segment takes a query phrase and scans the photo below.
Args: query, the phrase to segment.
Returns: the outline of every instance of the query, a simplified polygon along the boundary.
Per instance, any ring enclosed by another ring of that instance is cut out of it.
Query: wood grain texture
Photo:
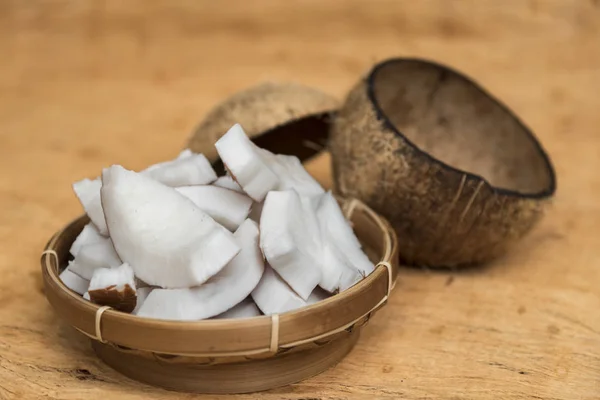
[[[292,80],[320,88],[340,98],[375,61],[392,56],[407,55],[432,58],[448,64],[474,78],[517,112],[539,137],[553,159],[558,174],[558,189],[553,208],[537,229],[509,255],[483,269],[443,273],[404,269],[391,301],[363,331],[359,343],[337,368],[299,384],[261,394],[264,399],[426,399],[598,399],[600,395],[600,273],[597,229],[600,223],[600,150],[598,132],[600,124],[600,6],[597,1],[526,0],[448,2],[444,0],[344,2],[258,0],[251,2],[178,1],[19,2],[0,1],[0,242],[0,399],[56,399],[105,398],[134,399],[197,398],[158,390],[124,378],[96,359],[87,340],[59,321],[41,292],[39,253],[50,235],[82,211],[68,185],[80,178],[97,175],[101,167],[117,162],[136,169],[176,155],[203,114],[224,97],[265,79]],[[326,158],[310,169],[324,182],[330,182]],[[236,398],[255,399],[255,394]]]

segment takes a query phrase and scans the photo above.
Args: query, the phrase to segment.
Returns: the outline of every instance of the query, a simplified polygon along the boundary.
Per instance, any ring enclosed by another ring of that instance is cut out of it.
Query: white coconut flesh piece
[[[89,292],[86,291],[82,296],[85,300],[91,301],[90,297]]]
[[[140,173],[158,181],[168,186],[175,187],[189,185],[203,185],[211,183],[217,179],[217,175],[207,159],[203,154],[194,154],[157,164],[146,169]]]
[[[212,318],[215,319],[233,319],[246,318],[258,316],[262,315],[260,310],[251,298],[248,298],[243,301],[227,311]]]
[[[70,252],[73,256],[77,256],[78,253],[82,246],[90,244],[99,242],[106,239],[106,237],[102,236],[94,224],[91,222],[86,224],[71,246]]]
[[[239,124],[234,124],[215,144],[216,149],[223,163],[230,175],[251,198],[260,203],[265,197],[269,191],[274,189],[278,185],[279,181],[276,175],[268,166],[263,159],[258,153],[258,149],[246,135],[242,128]]]
[[[239,184],[235,182],[235,181],[232,177],[228,175],[225,175],[218,178],[217,179],[217,180],[212,183],[215,186],[220,187],[232,190],[238,192],[243,193],[243,191]]]
[[[120,267],[108,269],[102,268],[95,270],[91,280],[87,291],[92,302],[96,304],[109,306],[117,310],[125,312],[129,312],[133,311],[136,305],[137,297],[136,293],[135,278],[133,270],[127,263],[123,263]]]
[[[341,263],[352,267],[358,271],[363,277],[369,275],[374,269],[374,265],[365,253],[349,222],[345,217],[338,203],[330,192],[327,192],[321,199],[317,212],[317,217],[319,221],[323,240],[330,249],[329,256],[335,258],[337,254],[341,254],[346,260],[340,260]]]
[[[181,159],[189,157],[197,153],[193,153],[190,149],[185,149],[180,152],[176,159]]]
[[[271,267],[266,267],[261,280],[251,294],[252,298],[264,315],[278,314],[300,308],[307,304]]]
[[[320,226],[317,215],[317,211],[318,197],[299,196],[302,210],[302,214],[301,217],[307,230],[311,240],[309,242],[311,246],[306,251],[320,264],[322,257],[322,248],[323,250]]]
[[[102,185],[102,181],[98,178],[94,179],[95,180],[84,179],[74,183],[72,186],[74,191],[87,215],[97,228],[100,234],[106,236],[108,233],[102,206],[100,195],[100,189]]]
[[[184,289],[154,289],[148,296],[137,314],[139,316],[159,319],[188,321],[206,319],[223,313],[242,301],[249,295],[259,282],[264,270],[264,261],[259,246],[259,229],[256,223],[248,219],[243,222],[234,235],[240,244],[242,249],[236,257],[230,262],[216,275],[203,285],[194,288]]]
[[[319,236],[315,237],[315,232],[311,227],[310,219],[307,215],[307,209],[303,205],[299,195],[293,190],[286,191],[270,191],[265,200],[260,220],[261,235],[260,239],[261,247],[267,261],[300,297],[305,300],[319,283],[322,277],[322,251]]]
[[[329,240],[324,245],[322,278],[318,286],[331,293],[337,293],[345,290],[361,280],[364,276],[354,266],[350,261],[349,263],[347,256],[340,251],[335,242]]]
[[[102,176],[103,184],[101,192],[108,228],[116,251],[122,260],[134,267],[135,275],[148,284],[165,288],[185,288],[200,285],[217,273],[240,252],[240,248],[234,235],[217,223],[190,200],[173,189],[146,176],[127,170],[120,166],[113,166],[103,170]]]
[[[152,165],[146,168],[142,171],[140,172],[145,173],[147,173],[152,170],[157,169],[169,163],[174,160],[178,160],[186,158],[191,156],[195,154],[189,149],[183,149],[185,150],[181,151],[175,159],[161,162]]]
[[[198,185],[210,183],[217,179],[216,173],[204,155],[192,153],[188,148],[180,153],[176,159],[169,161],[158,163],[147,168],[141,173],[149,176],[169,186]],[[96,178],[92,180],[86,179],[73,183],[73,189],[84,209],[86,213],[101,235],[107,236],[108,234],[100,194],[102,183],[101,178]]]
[[[83,278],[66,268],[59,276],[64,285],[78,294],[83,295],[87,291],[89,284],[89,280]]]
[[[192,201],[193,203],[219,223],[231,231],[235,231],[247,217],[250,211],[253,201],[245,195],[232,190],[210,185],[200,185],[198,186],[185,186],[176,188],[177,191]]]
[[[137,315],[138,312],[142,305],[145,301],[147,297],[154,288],[152,287],[147,286],[145,287],[138,287],[136,291],[136,305],[134,309],[131,313],[135,315]]]
[[[73,272],[86,279],[91,279],[95,270],[99,268],[107,268],[118,267],[123,263],[116,252],[111,240],[108,238],[104,238],[100,241],[82,246],[72,263],[68,268]]]
[[[302,196],[317,196],[326,192],[319,183],[306,171],[298,157],[289,155],[274,154],[265,149],[257,148],[260,155],[273,172],[277,175],[279,182],[275,190],[283,191],[289,189],[294,189]]]
[[[310,295],[306,301],[298,296],[296,292],[268,265],[259,283],[252,293],[252,298],[260,310],[266,315],[283,313],[304,307],[308,305],[313,304],[330,297],[330,294],[317,287]]]

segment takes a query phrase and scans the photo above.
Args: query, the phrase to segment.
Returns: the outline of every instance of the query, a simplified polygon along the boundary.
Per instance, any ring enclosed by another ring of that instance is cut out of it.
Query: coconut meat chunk
[[[101,201],[100,191],[103,182],[98,178],[91,180],[87,178],[76,182],[72,186],[72,187],[87,215],[97,228],[100,234],[106,236],[108,233]]]
[[[188,185],[203,185],[208,184],[216,180],[217,176],[214,170],[206,158],[203,154],[192,154],[181,157],[181,153],[179,158],[169,161],[160,163],[152,166],[140,172],[142,174],[150,177],[168,186],[174,187]]]
[[[314,227],[314,218],[307,212],[311,209],[304,204],[298,194],[293,190],[285,191],[270,191],[265,200],[260,220],[261,234],[260,241],[262,249],[266,259],[271,266],[302,299],[306,300],[322,278],[322,250],[318,232]]]
[[[116,251],[122,260],[132,266],[137,277],[150,285],[166,288],[185,288],[200,285],[216,274],[239,253],[240,247],[233,234],[217,223],[190,200],[173,189],[146,176],[127,170],[120,166],[113,166],[103,170],[102,176],[103,184],[101,192],[108,229]]]
[[[67,268],[60,273],[59,277],[63,284],[73,291],[81,295],[82,295],[86,292],[89,285],[89,280],[83,278],[73,272]]]
[[[257,150],[265,162],[278,177],[279,182],[275,190],[284,191],[284,190],[293,189],[301,196],[316,196],[321,195],[326,192],[322,187],[308,172],[304,167],[298,157],[290,155],[274,154],[267,150],[257,147]]]
[[[278,185],[279,181],[276,175],[268,166],[263,159],[258,153],[258,149],[246,135],[242,128],[239,124],[235,124],[215,143],[215,147],[221,159],[229,174],[250,197],[257,202],[261,202],[265,197],[269,191],[274,189]]]
[[[73,256],[77,256],[78,253],[82,246],[89,244],[96,243],[106,239],[106,237],[102,236],[99,231],[93,223],[90,222],[84,226],[84,227],[73,243],[70,248],[70,252]]]
[[[271,267],[267,267],[259,283],[252,292],[252,298],[264,315],[278,314],[300,308],[307,304]]]
[[[77,255],[69,266],[68,269],[86,279],[91,279],[95,270],[99,268],[109,268],[121,266],[122,262],[115,250],[111,240],[108,238],[104,238],[100,241],[82,246]]]
[[[229,175],[225,175],[218,178],[217,179],[217,180],[212,183],[215,186],[220,187],[232,190],[238,192],[243,193],[243,190],[235,180]]]
[[[338,203],[331,193],[327,192],[321,199],[317,212],[317,216],[320,223],[322,235],[324,240],[336,245],[341,252],[351,264],[356,269],[364,276],[369,275],[374,269],[374,265],[362,249],[362,246],[355,234],[349,222],[345,217]]]
[[[131,313],[135,315],[139,312],[139,310],[146,299],[147,297],[154,288],[154,287],[147,286],[145,287],[138,287],[136,291],[137,298],[136,299],[136,305],[134,309]]]
[[[338,293],[352,286],[364,277],[359,270],[355,268],[344,253],[340,251],[335,242],[329,240],[324,244],[323,259],[323,271],[321,280],[319,286],[330,293]]]
[[[210,185],[199,185],[197,186],[184,186],[176,188],[179,193],[190,199],[193,203],[219,223],[231,231],[235,231],[246,218],[250,212],[253,201],[245,195],[232,190]]]
[[[103,268],[95,270],[91,280],[87,291],[92,302],[96,304],[109,306],[117,310],[125,312],[131,312],[136,306],[137,297],[136,292],[135,279],[133,270],[127,263],[123,263],[121,266],[109,269]]]
[[[221,271],[207,282],[197,287],[185,289],[154,289],[148,296],[137,313],[137,316],[162,319],[188,321],[206,319],[223,313],[241,302],[249,295],[259,282],[264,270],[264,261],[259,246],[259,229],[256,223],[247,218],[234,234],[241,246],[241,250],[232,261],[227,264]]]

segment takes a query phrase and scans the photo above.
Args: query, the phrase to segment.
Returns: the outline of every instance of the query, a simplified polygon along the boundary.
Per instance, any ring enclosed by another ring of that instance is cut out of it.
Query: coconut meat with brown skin
[[[212,183],[215,187],[216,186],[236,191],[237,192],[243,193],[243,189],[235,181],[230,175],[225,175],[218,178]]]
[[[68,267],[58,276],[63,283],[67,287],[77,293],[81,295],[85,293],[89,285],[89,280],[83,278],[71,271],[70,271]]]
[[[94,243],[99,242],[106,239],[106,237],[102,236],[99,231],[91,221],[90,223],[86,224],[71,246],[70,252],[73,256],[77,256],[78,253],[82,246]]]
[[[154,289],[148,296],[138,312],[137,316],[170,320],[180,320],[185,321],[206,319],[223,313],[244,300],[257,285],[264,271],[264,261],[259,246],[259,229],[256,223],[247,218],[234,234],[242,249],[236,257],[206,283],[196,287],[185,289]]]
[[[260,239],[261,248],[266,259],[271,266],[290,286],[302,299],[306,300],[322,278],[321,253],[321,246],[308,221],[306,211],[298,194],[293,190],[285,191],[270,191],[265,200],[260,221],[261,234]]]
[[[73,272],[86,279],[91,279],[95,270],[99,268],[109,268],[121,266],[122,262],[115,250],[111,240],[108,238],[103,238],[102,240],[82,246],[77,255],[69,266],[68,268]]]
[[[196,186],[184,186],[176,188],[177,191],[189,199],[203,211],[209,215],[216,221],[231,231],[235,231],[246,218],[250,212],[253,201],[245,195],[232,190],[210,185],[200,185]]]
[[[125,312],[129,312],[133,311],[136,305],[137,299],[134,273],[132,268],[127,263],[123,263],[121,266],[109,269],[103,268],[95,270],[91,280],[87,291],[92,302],[96,304],[109,306],[117,310]]]
[[[258,316],[262,315],[260,310],[251,298],[246,298],[246,299],[232,308],[223,313],[212,318],[215,319],[233,319],[246,318]]]
[[[214,170],[204,155],[200,154],[190,154],[173,160],[157,164],[146,169],[139,173],[150,177],[168,186],[173,187],[187,185],[203,185],[208,184],[216,180],[217,176]]]
[[[234,235],[217,223],[190,200],[173,189],[146,176],[127,170],[120,166],[113,166],[103,170],[102,176],[103,184],[101,191],[107,225],[116,251],[122,260],[130,264],[135,269],[135,275],[148,284],[165,288],[185,288],[200,285],[216,274],[240,252],[240,248]]]
[[[260,202],[264,199],[268,192],[276,187],[279,182],[278,178],[268,166],[258,152],[258,149],[246,135],[242,128],[239,124],[235,124],[215,143],[215,147],[224,165],[231,176],[248,195],[255,201]]]
[[[297,295],[297,294],[272,268],[267,266],[261,280],[252,293],[252,298],[264,315],[278,314],[298,309],[325,299],[330,295],[317,287],[308,297],[306,301]]]

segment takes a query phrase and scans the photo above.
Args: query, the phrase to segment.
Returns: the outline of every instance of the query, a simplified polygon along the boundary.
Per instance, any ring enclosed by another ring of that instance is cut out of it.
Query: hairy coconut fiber
[[[187,146],[194,152],[203,153],[212,164],[219,158],[213,144],[237,122],[241,125],[249,137],[253,139],[258,136],[277,127],[292,125],[296,122],[310,120],[314,118],[321,121],[326,120],[328,129],[328,115],[339,108],[339,103],[337,99],[317,89],[295,83],[282,83],[266,82],[234,94],[213,108],[199,125],[188,140]],[[275,151],[269,146],[265,146],[268,150]],[[295,154],[288,151],[283,154]]]
[[[351,91],[333,123],[330,142],[336,191],[341,195],[361,199],[391,222],[399,236],[401,258],[413,265],[439,267],[453,267],[487,261],[503,253],[511,243],[523,237],[542,216],[543,207],[556,191],[555,175],[550,160],[530,130],[508,109],[474,82],[449,68],[423,60],[409,59],[392,59],[376,65]]]

